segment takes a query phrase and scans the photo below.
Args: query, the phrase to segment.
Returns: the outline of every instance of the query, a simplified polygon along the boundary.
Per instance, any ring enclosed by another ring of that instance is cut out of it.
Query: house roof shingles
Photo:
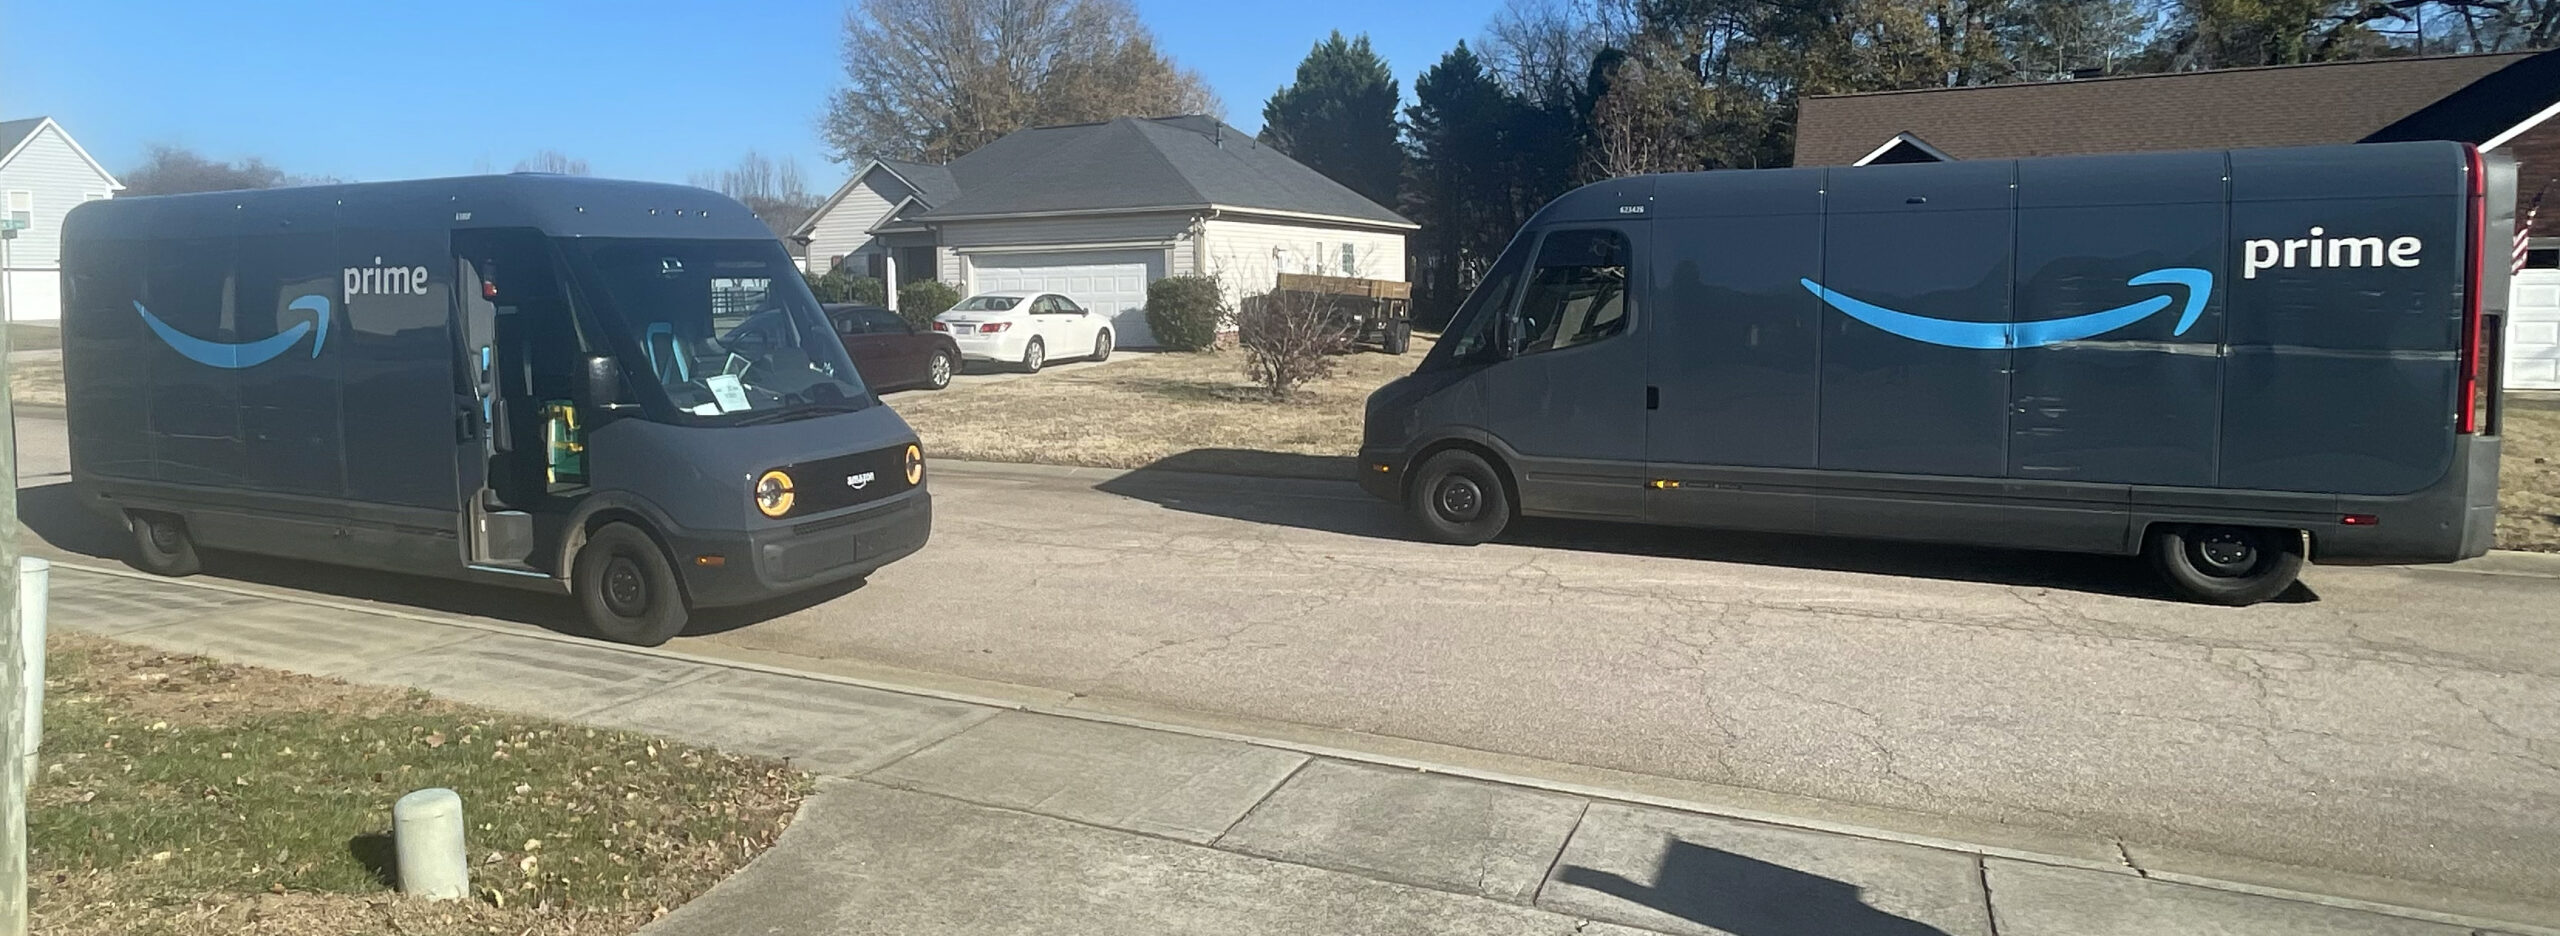
[[[953,161],[947,171],[960,190],[956,200],[933,200],[933,209],[916,217],[926,221],[1019,214],[1187,208],[1212,205],[1309,214],[1405,227],[1411,222],[1213,117],[1192,117],[1122,118],[1102,123],[1028,129],[1012,134]]]
[[[2474,86],[2530,85],[2538,93],[2530,109],[2504,124],[2477,133],[2494,135],[2549,105],[2560,53],[2507,53],[2387,59],[1965,88],[1811,97],[1802,103],[1794,163],[1804,166],[1851,164],[1904,131],[1957,159],[2006,158],[2083,153],[2326,144],[2366,140],[2390,130],[2394,138],[2457,138],[2519,106],[2511,94],[2456,94]]]
[[[18,120],[0,121],[0,155],[5,155],[15,150],[47,120],[44,116]]]

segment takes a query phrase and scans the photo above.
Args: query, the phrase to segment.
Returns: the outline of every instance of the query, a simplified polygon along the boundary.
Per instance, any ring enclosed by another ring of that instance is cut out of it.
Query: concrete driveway
[[[674,649],[1125,712],[1251,734],[1429,755],[1432,759],[2056,853],[2117,852],[2131,865],[2560,924],[2560,563],[2513,555],[2455,568],[2313,568],[2289,599],[2243,610],[2169,602],[2136,564],[2112,559],[1781,537],[1534,523],[1507,543],[1459,549],[1404,540],[1399,517],[1344,483],[944,464],[933,468],[938,520],[931,546],[854,590],[711,619]],[[566,607],[387,576],[236,560],[215,571],[257,583],[532,621],[563,620]],[[117,543],[61,509],[59,422],[21,420],[28,526],[60,551],[111,552]]]

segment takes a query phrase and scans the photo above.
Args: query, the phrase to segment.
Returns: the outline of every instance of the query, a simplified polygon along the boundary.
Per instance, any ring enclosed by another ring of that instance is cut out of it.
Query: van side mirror
[[[588,356],[585,362],[584,387],[585,404],[594,409],[606,411],[635,408],[625,397],[622,371],[617,360],[609,355],[597,354]]]

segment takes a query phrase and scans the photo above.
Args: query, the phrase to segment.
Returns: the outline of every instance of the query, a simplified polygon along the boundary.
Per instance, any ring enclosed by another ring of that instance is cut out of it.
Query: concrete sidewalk
[[[785,758],[828,777],[781,842],[739,875],[650,928],[657,934],[800,933],[1721,933],[1748,936],[1899,934],[2380,934],[2560,933],[2552,930],[2190,879],[2174,882],[2118,864],[1747,820],[1580,792],[1496,783],[1358,753],[1094,717],[1030,711],[1004,703],[668,652],[619,647],[463,617],[306,598],[208,581],[169,581],[72,562],[55,566],[53,625],[216,658],[424,690],[467,702]]]

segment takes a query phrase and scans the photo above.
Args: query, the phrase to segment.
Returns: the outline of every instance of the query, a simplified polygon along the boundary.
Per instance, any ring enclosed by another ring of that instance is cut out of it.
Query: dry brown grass
[[[806,793],[810,779],[779,764],[450,704],[422,696],[168,654],[88,636],[58,633],[51,637],[44,764],[30,798],[31,899],[36,932],[73,936],[356,933],[410,936],[625,934],[706,890],[772,842]],[[435,905],[404,900],[387,886],[389,803],[402,793],[427,786],[448,786],[463,795],[476,899]]]
[[[1377,386],[1410,372],[1430,344],[1417,336],[1414,349],[1402,357],[1362,351],[1339,356],[1334,374],[1306,385],[1291,403],[1269,402],[1244,376],[1244,355],[1237,351],[1136,355],[1102,366],[897,396],[890,402],[917,430],[930,454],[951,458],[1123,468],[1159,465],[1187,470],[1329,478],[1351,478],[1361,431],[1363,402]]]
[[[2500,502],[2497,537],[2499,548],[2560,553],[2560,400],[2525,401],[2512,396],[2503,416],[2504,447],[2501,461]]]

